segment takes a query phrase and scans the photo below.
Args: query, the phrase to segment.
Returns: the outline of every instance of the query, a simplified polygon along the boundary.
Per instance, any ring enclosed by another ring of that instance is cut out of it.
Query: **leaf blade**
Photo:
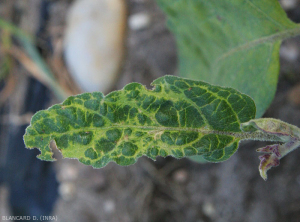
[[[158,155],[163,156],[169,155],[179,158],[195,155],[204,155],[205,159],[214,162],[218,162],[226,160],[237,150],[240,139],[237,135],[241,132],[239,125],[255,117],[255,104],[251,98],[233,89],[215,86],[199,81],[194,81],[172,76],[166,76],[156,80],[151,84],[154,86],[153,90],[148,90],[140,84],[136,83],[129,84],[122,90],[113,92],[105,96],[101,93],[87,93],[70,97],[61,104],[55,105],[47,110],[40,111],[33,116],[31,124],[26,130],[24,137],[26,147],[30,148],[39,147],[41,151],[40,159],[47,160],[53,160],[49,144],[53,139],[64,158],[77,158],[80,162],[98,168],[105,166],[109,162],[113,161],[120,165],[129,165],[135,163],[138,158],[145,155],[154,160]]]
[[[261,117],[272,101],[276,91],[279,69],[279,52],[281,41],[286,38],[300,34],[300,26],[289,20],[277,0],[228,0],[222,1],[214,0],[210,1],[200,0],[195,1],[191,0],[157,0],[161,7],[167,14],[169,27],[176,37],[179,54],[179,75],[185,77],[197,80],[203,80],[213,84],[225,86],[234,88],[252,97],[257,105],[257,113],[256,118]]]

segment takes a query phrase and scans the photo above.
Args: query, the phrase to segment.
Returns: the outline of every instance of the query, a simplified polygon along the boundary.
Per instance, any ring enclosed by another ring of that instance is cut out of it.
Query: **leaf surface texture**
[[[52,153],[49,144],[53,139],[64,158],[77,158],[80,162],[98,168],[105,166],[108,162],[113,161],[121,165],[129,165],[135,163],[139,157],[144,155],[154,159],[158,156],[166,156],[170,155],[179,158],[196,155],[202,155],[208,161],[217,162],[226,160],[237,150],[240,139],[240,124],[255,118],[255,104],[251,98],[233,89],[215,86],[199,81],[194,81],[172,76],[166,76],[156,80],[152,83],[153,89],[149,90],[139,83],[133,83],[129,84],[119,91],[115,91],[105,96],[101,92],[87,93],[70,97],[61,104],[54,105],[47,110],[40,111],[34,115],[24,137],[25,145],[29,148],[40,148],[41,154],[37,157],[43,160],[53,160]]]

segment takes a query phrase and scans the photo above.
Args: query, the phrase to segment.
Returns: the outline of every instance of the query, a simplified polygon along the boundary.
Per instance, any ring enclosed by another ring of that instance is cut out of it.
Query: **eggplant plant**
[[[42,160],[54,161],[49,143],[53,140],[64,158],[75,158],[84,164],[100,168],[112,161],[122,166],[133,164],[143,155],[155,160],[157,156],[172,156],[176,158],[199,156],[210,162],[219,162],[227,160],[237,151],[240,141],[245,140],[271,141],[276,143],[256,150],[263,153],[259,167],[260,174],[266,181],[268,169],[278,165],[281,158],[300,146],[300,129],[280,120],[269,118],[260,118],[271,102],[274,96],[278,79],[279,65],[279,51],[282,40],[300,34],[300,26],[289,20],[277,0],[156,0],[167,15],[169,27],[175,34],[179,51],[179,77],[166,75],[154,81],[150,90],[138,83],[130,83],[121,90],[112,92],[105,96],[101,92],[87,93],[70,97],[62,103],[36,113],[32,118],[30,126],[26,130],[24,140],[27,148],[40,148],[41,154],[37,157]]]
[[[201,155],[208,161],[219,162],[226,160],[235,153],[241,140],[250,140],[273,141],[281,143],[258,149],[258,151],[266,153],[261,158],[259,169],[262,177],[267,178],[266,172],[273,166],[277,166],[281,158],[291,151],[300,146],[300,129],[279,120],[267,118],[255,119],[256,109],[254,101],[248,96],[230,88],[216,86],[200,81],[190,80],[173,76],[163,76],[152,83],[153,89],[149,90],[139,83],[133,83],[129,84],[119,91],[114,91],[105,96],[101,92],[87,93],[70,97],[62,103],[53,106],[46,110],[39,111],[32,117],[31,124],[26,130],[24,137],[26,147],[31,148],[40,147],[41,154],[37,157],[42,160],[53,161],[52,152],[49,145],[51,141],[55,141],[57,147],[65,158],[75,158],[87,165],[91,165],[95,168],[104,167],[108,162],[113,161],[120,165],[127,165],[134,164],[138,158],[144,155],[155,160],[157,156],[166,156],[170,155],[179,158],[190,156]]]

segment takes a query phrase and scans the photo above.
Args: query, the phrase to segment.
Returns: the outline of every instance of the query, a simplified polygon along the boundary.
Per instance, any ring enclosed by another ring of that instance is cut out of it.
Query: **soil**
[[[280,166],[269,171],[267,183],[259,176],[258,167],[259,162],[258,155],[254,150],[267,144],[262,142],[243,142],[240,146],[238,152],[225,162],[217,164],[210,163],[199,164],[186,159],[177,160],[171,157],[165,158],[158,157],[155,162],[145,157],[140,158],[136,164],[126,167],[122,167],[112,163],[101,169],[95,169],[81,164],[76,160],[61,160],[58,153],[59,160],[56,164],[57,176],[60,182],[59,192],[60,196],[56,204],[53,215],[57,215],[58,221],[67,222],[99,221],[104,222],[159,222],[167,221],[212,222],[232,222],[236,221],[255,222],[300,222],[300,153],[298,149],[281,160]],[[149,87],[151,82],[158,77],[167,74],[176,74],[177,60],[175,39],[166,27],[164,15],[153,0],[127,0],[129,16],[138,13],[145,13],[151,16],[151,23],[142,30],[128,30],[127,54],[123,70],[114,89],[120,89],[126,84],[134,81],[142,83]],[[300,113],[299,94],[295,93],[300,82],[300,56],[289,57],[283,54],[281,58],[281,68],[276,96],[272,104],[264,116],[275,118],[300,126]],[[50,25],[64,27],[65,11],[72,1],[54,1]],[[299,55],[300,37],[284,41],[283,48],[290,45]],[[294,20],[299,19],[300,14],[291,9],[288,12]],[[1,203],[1,207],[7,206]]]

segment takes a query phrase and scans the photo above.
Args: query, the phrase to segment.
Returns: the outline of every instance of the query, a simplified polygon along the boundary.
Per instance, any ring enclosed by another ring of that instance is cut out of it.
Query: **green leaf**
[[[300,26],[289,20],[280,5],[278,0],[156,0],[167,15],[169,27],[176,36],[179,54],[179,76],[206,81],[212,84],[225,86],[234,88],[252,97],[256,103],[257,109],[256,117],[261,117],[270,104],[274,96],[277,86],[279,67],[279,52],[281,41],[286,38],[300,34]]]
[[[153,90],[147,90],[143,85],[136,83],[129,84],[122,90],[113,92],[104,97],[102,93],[87,93],[70,97],[61,104],[55,105],[47,110],[39,111],[32,117],[31,124],[26,130],[24,137],[26,148],[40,148],[41,154],[37,157],[43,160],[54,160],[49,145],[53,139],[64,158],[77,158],[80,162],[98,168],[105,166],[108,162],[113,161],[121,165],[129,165],[135,163],[138,158],[144,155],[154,159],[158,156],[166,156],[170,155],[179,158],[196,155],[202,155],[208,161],[217,162],[226,160],[237,150],[239,141],[244,138],[239,125],[255,118],[255,104],[251,98],[233,89],[215,86],[199,81],[194,81],[172,76],[166,76],[153,81]]]

